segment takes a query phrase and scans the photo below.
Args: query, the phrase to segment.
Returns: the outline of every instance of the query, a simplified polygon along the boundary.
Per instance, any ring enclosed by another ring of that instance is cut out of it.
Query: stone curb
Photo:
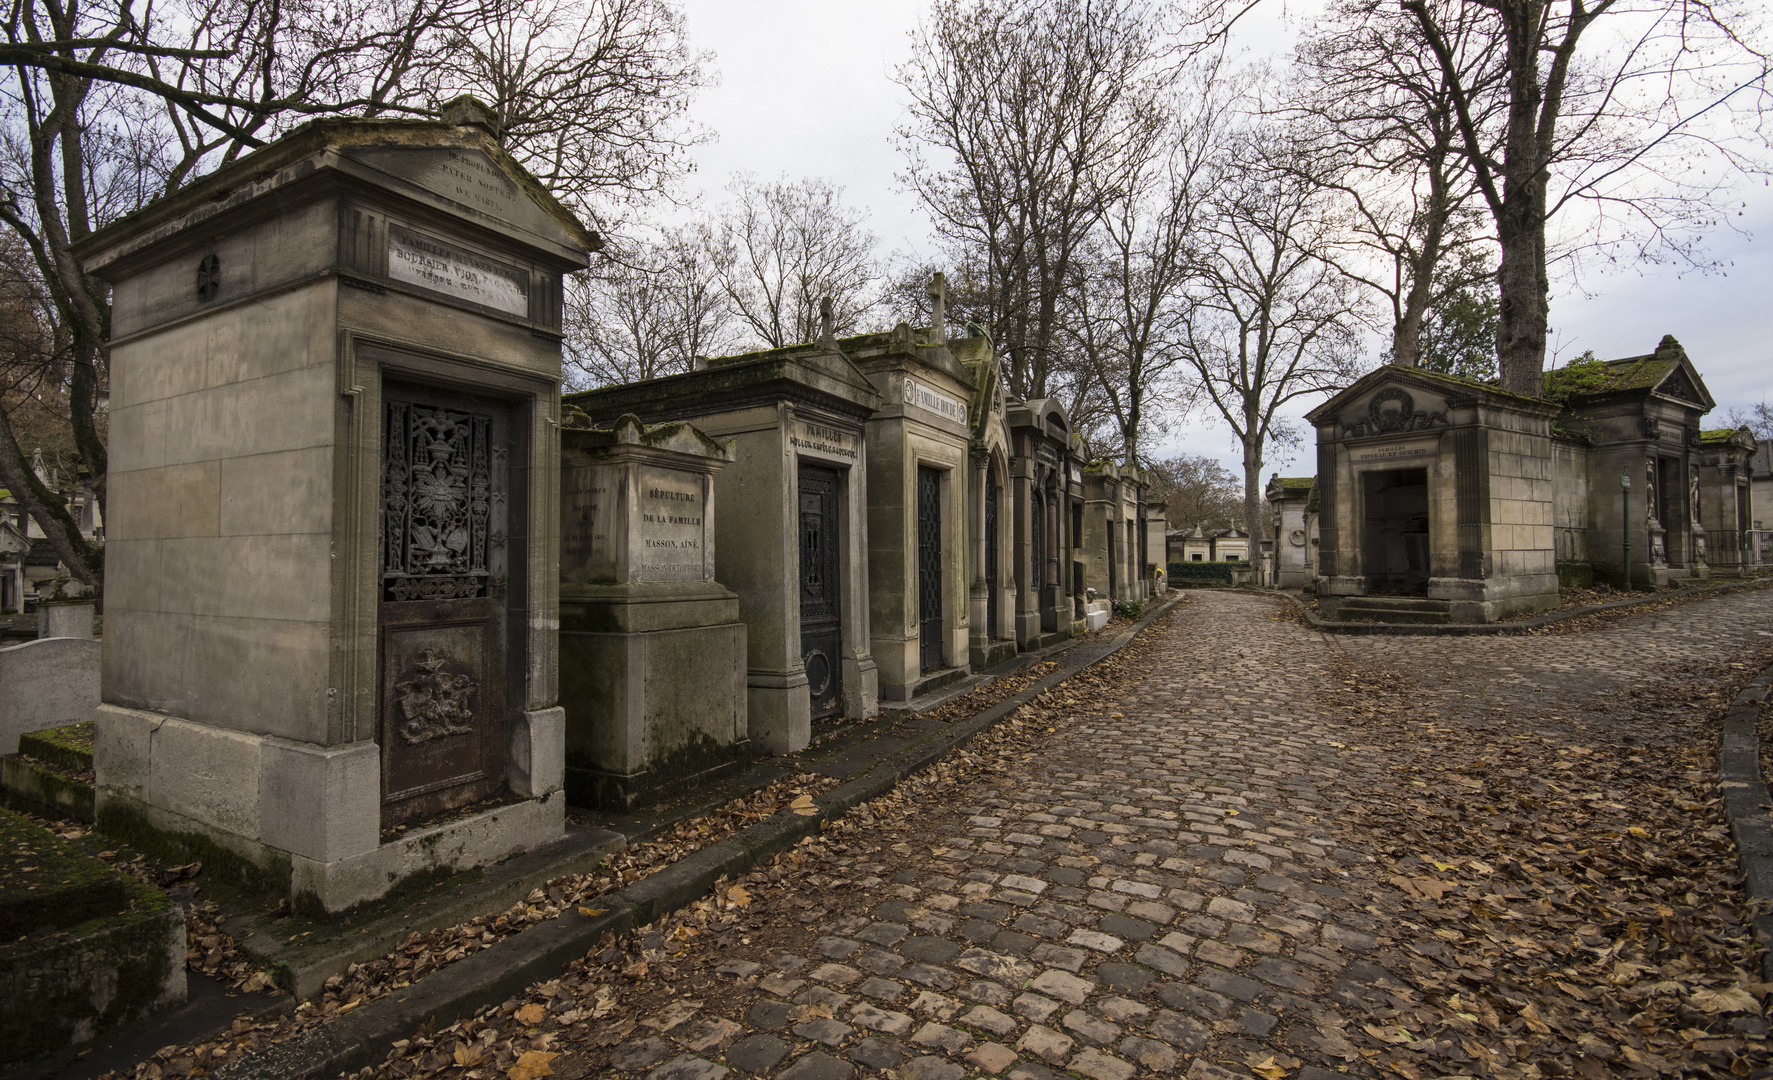
[[[391,1043],[426,1025],[443,1027],[508,998],[586,954],[608,932],[619,933],[653,921],[707,894],[719,878],[740,875],[771,855],[793,846],[854,806],[888,793],[903,779],[943,758],[1034,698],[1116,652],[1184,598],[1174,595],[1098,651],[1089,648],[1077,661],[816,798],[817,814],[780,812],[616,892],[592,900],[600,914],[588,917],[573,910],[498,942],[423,979],[402,997],[388,995],[323,1025],[233,1061],[209,1074],[217,1080],[322,1080],[384,1060]]]
[[[1773,799],[1761,771],[1758,720],[1759,703],[1767,700],[1773,688],[1773,666],[1767,668],[1738,694],[1727,711],[1720,738],[1719,781],[1728,820],[1739,851],[1746,892],[1751,901],[1773,901]],[[1762,968],[1764,981],[1773,982],[1773,913],[1762,913],[1751,920],[1756,939],[1763,949]]]
[[[1522,632],[1604,611],[1647,605],[1677,598],[1772,586],[1773,579],[1754,578],[1733,580],[1582,607],[1511,622],[1484,624],[1426,624],[1332,621],[1323,620],[1310,611],[1299,599],[1285,592],[1250,587],[1247,592],[1282,599],[1297,607],[1311,629],[1326,633],[1399,636],[1420,635],[1462,636],[1479,635],[1502,635]]]

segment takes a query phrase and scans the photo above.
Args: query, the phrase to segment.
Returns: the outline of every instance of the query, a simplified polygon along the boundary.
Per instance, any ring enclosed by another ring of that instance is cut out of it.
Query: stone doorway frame
[[[340,702],[331,719],[342,741],[375,741],[380,715],[379,565],[383,389],[385,382],[410,383],[503,400],[512,410],[510,593],[507,605],[506,780],[513,796],[535,797],[535,775],[557,776],[564,761],[536,760],[536,753],[559,755],[560,747],[540,730],[557,726],[557,653],[553,628],[558,622],[557,558],[559,519],[558,473],[544,464],[559,461],[558,397],[553,379],[542,373],[386,337],[344,331],[337,370],[342,422],[348,433],[335,460],[335,535],[356,557],[343,560],[336,588],[342,589],[337,640],[342,643],[332,661]],[[525,519],[531,524],[526,536],[515,531]],[[525,446],[521,463],[514,449]]]

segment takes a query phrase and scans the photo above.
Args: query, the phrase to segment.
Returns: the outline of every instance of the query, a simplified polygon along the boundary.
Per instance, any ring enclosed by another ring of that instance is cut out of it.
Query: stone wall
[[[1555,555],[1557,565],[1589,563],[1588,531],[1592,523],[1589,496],[1589,453],[1586,444],[1573,440],[1554,437],[1552,441],[1554,493],[1553,500]]]
[[[91,720],[100,700],[100,643],[94,639],[48,638],[0,649],[0,754],[16,753],[20,734]]]

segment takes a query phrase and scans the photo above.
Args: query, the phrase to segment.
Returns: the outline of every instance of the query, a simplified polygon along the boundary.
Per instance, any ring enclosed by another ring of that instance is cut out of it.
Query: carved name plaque
[[[639,468],[636,479],[638,487],[633,529],[634,547],[630,553],[631,581],[705,581],[704,514],[703,477],[651,466]]]
[[[1382,446],[1365,450],[1355,455],[1355,460],[1362,461],[1389,460],[1425,456],[1433,452],[1433,447],[1424,446]]]
[[[388,230],[388,275],[392,279],[518,316],[529,314],[528,274],[516,267],[496,261],[401,226],[390,224]]]
[[[903,400],[905,405],[926,411],[961,425],[966,425],[968,418],[968,410],[965,403],[930,386],[908,378],[904,381]]]
[[[811,422],[795,421],[790,429],[790,445],[803,454],[853,462],[859,459],[856,435],[829,426]]]

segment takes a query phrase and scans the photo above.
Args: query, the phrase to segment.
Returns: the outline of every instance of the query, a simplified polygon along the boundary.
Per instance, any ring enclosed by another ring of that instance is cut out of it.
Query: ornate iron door
[[[998,593],[998,487],[995,481],[994,471],[988,468],[986,474],[986,485],[984,495],[985,533],[985,562],[984,571],[987,589],[986,629],[988,640],[997,640],[999,635]]]
[[[839,478],[835,470],[803,465],[799,467],[801,622],[801,649],[811,697],[812,717],[820,718],[841,712],[841,623],[840,580],[837,553],[837,498]]]
[[[495,402],[389,384],[385,392],[383,439],[380,606],[382,817],[383,827],[458,807],[496,794],[505,784],[506,645],[511,421],[509,408]]]
[[[925,673],[943,667],[943,647],[941,530],[940,471],[920,466],[918,470],[917,508],[917,552],[920,654],[921,668]]]

